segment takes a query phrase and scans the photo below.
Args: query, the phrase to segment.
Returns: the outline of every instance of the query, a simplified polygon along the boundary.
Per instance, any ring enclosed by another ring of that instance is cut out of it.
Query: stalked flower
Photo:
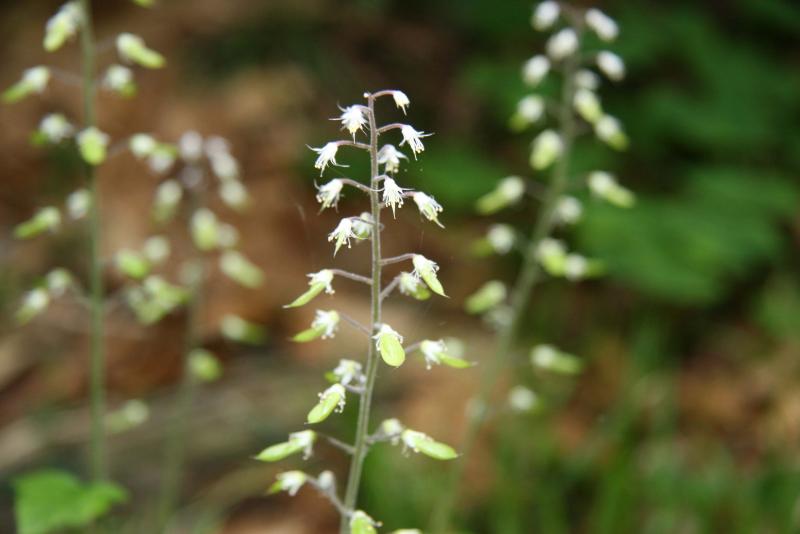
[[[551,59],[555,61],[559,61],[564,59],[569,56],[573,55],[578,49],[579,43],[576,32],[571,28],[564,28],[550,38],[546,44],[547,52]]]
[[[391,206],[394,217],[396,207],[403,207],[404,192],[408,189],[400,188],[394,179],[387,177],[383,181],[383,195],[382,199],[385,206],[387,207]]]
[[[614,177],[609,173],[601,171],[593,171],[588,178],[588,184],[591,191],[594,195],[607,201],[619,207],[626,208],[632,206],[635,200],[632,192],[618,184]]]
[[[309,477],[306,473],[298,470],[291,471],[283,472],[278,474],[276,482],[269,488],[268,493],[273,494],[281,491],[285,491],[291,496],[295,496],[299,490],[307,481]]]
[[[573,375],[578,373],[582,370],[583,366],[582,362],[576,357],[570,354],[563,352],[551,345],[542,344],[533,348],[530,355],[531,363],[535,366],[554,373]]]
[[[51,77],[51,73],[48,67],[42,66],[35,66],[24,71],[21,79],[3,93],[2,98],[7,103],[14,103],[32,94],[39,94],[43,92],[47,86]]]
[[[43,44],[46,51],[51,52],[55,51],[61,47],[64,43],[75,35],[83,19],[83,14],[80,4],[76,1],[70,1],[62,6],[48,21],[46,25],[45,35]]]
[[[50,297],[47,291],[43,288],[37,288],[27,292],[23,298],[22,303],[15,315],[16,321],[20,324],[26,324],[34,318],[44,312],[47,308],[50,302]]]
[[[448,352],[448,348],[444,340],[423,340],[420,344],[420,350],[424,357],[427,369],[431,369],[432,365],[444,365],[455,368],[466,368],[473,365],[459,357],[453,356]]]
[[[623,150],[627,148],[629,140],[623,130],[620,121],[613,116],[605,115],[595,123],[595,133],[598,138],[616,150]]]
[[[344,218],[339,223],[335,229],[328,235],[328,242],[335,241],[334,257],[341,247],[341,246],[346,244],[349,249],[351,247],[350,240],[357,237],[353,232],[352,228],[353,224],[351,218]]]
[[[81,131],[77,136],[77,141],[80,153],[85,162],[91,165],[96,166],[102,163],[106,158],[107,148],[110,140],[109,136],[97,128],[92,126]]]
[[[322,292],[324,291],[328,294],[333,294],[332,281],[334,277],[333,271],[325,269],[318,272],[307,275],[310,279],[309,284],[309,289],[291,303],[283,307],[290,308],[297,307],[305,305]]]
[[[159,53],[147,47],[143,39],[136,35],[129,33],[122,33],[117,36],[116,43],[117,51],[121,58],[125,61],[134,63],[146,68],[154,69],[163,67],[166,62],[163,56]]]
[[[564,224],[573,224],[580,220],[583,210],[581,203],[577,198],[570,196],[566,196],[559,199],[556,205],[554,215],[557,222]]]
[[[403,272],[399,276],[399,284],[398,284],[400,293],[414,298],[418,300],[425,300],[430,298],[430,292],[427,287],[418,277],[411,273]]]
[[[183,190],[179,182],[175,180],[166,180],[160,184],[156,190],[156,194],[154,204],[154,218],[159,222],[164,222],[173,216],[178,206],[183,195]]]
[[[444,211],[442,207],[433,197],[421,192],[415,192],[412,197],[422,215],[428,220],[433,222],[443,229],[445,227],[438,221],[438,213]]]
[[[380,165],[384,165],[384,172],[388,174],[393,174],[399,171],[400,159],[409,159],[403,153],[399,151],[392,144],[387,144],[382,146],[378,153],[378,162]]]
[[[557,21],[560,14],[560,8],[558,2],[549,0],[540,3],[534,10],[531,20],[531,24],[533,28],[539,31],[543,31],[552,27]]]
[[[338,119],[342,125],[342,129],[346,129],[351,134],[354,140],[357,132],[364,129],[362,128],[367,124],[367,120],[364,114],[364,108],[360,105],[353,105],[343,109],[341,115]]]
[[[562,276],[564,272],[564,266],[566,261],[567,253],[565,244],[559,240],[551,238],[546,238],[540,241],[536,251],[536,257],[548,273],[554,276]]]
[[[545,103],[543,98],[537,95],[528,95],[519,101],[515,114],[511,117],[511,127],[516,130],[521,130],[538,121],[543,117],[545,108]]]
[[[405,114],[410,103],[408,96],[404,92],[397,90],[391,91],[391,93],[396,106],[402,110],[404,114]]]
[[[58,209],[52,206],[48,206],[38,210],[30,219],[16,226],[14,230],[14,237],[18,239],[28,239],[48,231],[54,231],[61,225],[61,215]]]
[[[349,527],[350,534],[377,534],[376,528],[379,524],[363,511],[360,510],[356,511],[350,516]]]
[[[338,149],[338,144],[335,142],[330,142],[320,148],[312,148],[318,155],[314,167],[320,170],[320,174],[321,176],[325,169],[328,165],[339,165],[336,160],[336,156]]]
[[[321,209],[325,209],[329,207],[333,207],[336,208],[341,195],[341,193],[343,186],[343,182],[339,179],[333,179],[327,183],[317,187],[318,193],[317,191],[316,199],[321,205]]]
[[[131,136],[129,140],[129,147],[134,156],[140,159],[143,159],[151,156],[158,146],[158,143],[152,135],[142,133],[138,133]]]
[[[603,115],[603,110],[599,99],[593,91],[586,89],[577,89],[573,98],[573,104],[575,109],[583,119],[592,124],[596,123]]]
[[[530,158],[530,164],[536,170],[544,170],[554,163],[562,154],[564,147],[563,141],[559,134],[552,130],[545,130],[535,138]]]
[[[516,203],[521,199],[525,192],[525,184],[522,178],[515,176],[510,176],[502,179],[494,190],[478,199],[476,206],[478,212],[483,215],[489,215]]]
[[[258,287],[263,283],[264,275],[260,268],[250,261],[239,252],[232,250],[227,250],[220,257],[220,270],[227,276],[236,282],[245,287],[253,289]]]
[[[602,51],[597,54],[596,62],[599,69],[612,81],[619,81],[623,79],[625,75],[625,66],[621,57],[614,53],[609,51]]]
[[[116,64],[112,64],[107,69],[103,77],[102,82],[103,88],[121,95],[125,97],[129,97],[134,95],[136,91],[136,87],[133,75],[133,71],[127,67]]]
[[[331,373],[334,378],[341,384],[345,386],[362,386],[366,381],[366,377],[363,372],[363,367],[361,363],[353,360],[345,359],[341,359],[336,367]]]
[[[411,125],[401,125],[401,132],[403,139],[400,144],[400,146],[407,143],[416,158],[416,155],[424,151],[424,146],[421,140],[423,137],[427,137],[431,135],[420,131],[415,130]]]
[[[266,462],[273,462],[281,460],[289,456],[299,453],[303,454],[304,459],[309,458],[313,451],[313,445],[317,438],[316,432],[309,430],[302,431],[290,434],[287,441],[268,447],[255,456],[255,459]]]
[[[295,335],[292,339],[297,342],[308,342],[320,338],[325,339],[334,337],[335,333],[338,328],[340,317],[339,313],[333,310],[327,311],[317,310],[313,321],[310,328],[303,331]]]
[[[388,439],[394,445],[398,444],[405,427],[398,419],[394,418],[383,420],[379,426],[379,434]]]
[[[474,293],[467,298],[465,302],[465,310],[470,314],[477,315],[485,313],[495,308],[504,302],[507,296],[507,289],[505,283],[495,280],[487,282]]]
[[[385,363],[393,367],[398,367],[402,365],[405,360],[405,352],[402,346],[403,337],[388,325],[384,323],[380,325],[378,333],[373,336],[376,343],[376,347]]]
[[[494,252],[501,255],[506,254],[511,251],[516,240],[515,233],[512,226],[505,224],[494,224],[489,227],[487,234],[486,239]]]
[[[40,123],[38,131],[44,139],[51,143],[58,143],[68,138],[74,134],[75,130],[74,126],[69,122],[63,114],[59,113],[53,113],[45,116]]]
[[[535,55],[526,62],[523,67],[523,79],[525,83],[532,87],[538,86],[550,70],[550,60],[546,57],[542,55]]]
[[[419,254],[414,254],[412,260],[414,268],[413,274],[417,277],[422,279],[431,290],[438,295],[446,297],[444,290],[436,274],[439,269],[438,265],[433,261]]]
[[[344,410],[346,398],[346,390],[342,385],[337,383],[329,387],[323,392],[319,394],[319,401],[307,415],[307,422],[310,424],[316,424],[325,420],[335,411],[340,413]]]
[[[456,458],[458,455],[453,448],[445,444],[437,442],[424,433],[408,429],[401,433],[401,438],[405,448],[409,449],[417,453],[421,453],[432,458],[440,460],[450,460]]]
[[[356,239],[361,240],[369,238],[374,227],[374,222],[371,213],[367,212],[363,212],[358,218],[352,219],[352,228]]]
[[[619,33],[619,29],[617,23],[611,18],[600,10],[595,8],[592,8],[586,11],[585,18],[587,26],[593,30],[601,40],[608,41],[612,41],[616,39]]]

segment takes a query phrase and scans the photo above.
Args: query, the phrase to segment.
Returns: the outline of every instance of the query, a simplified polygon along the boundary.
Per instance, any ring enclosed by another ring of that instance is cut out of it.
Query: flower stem
[[[91,198],[88,221],[90,246],[90,381],[91,413],[90,461],[92,478],[98,481],[108,478],[107,451],[104,423],[106,408],[105,376],[106,370],[104,339],[104,299],[103,268],[101,245],[102,239],[102,221],[99,204],[99,189],[94,166],[86,163],[84,167]],[[90,0],[80,0],[83,13],[83,24],[80,41],[82,65],[83,118],[84,128],[95,126],[95,49]]]
[[[381,273],[380,206],[378,188],[378,133],[375,117],[375,95],[368,95],[370,138],[369,148],[371,169],[370,190],[369,194],[373,227],[371,242],[371,309],[370,332],[375,334],[381,321]],[[364,461],[368,450],[369,423],[372,397],[377,374],[379,359],[374,341],[370,338],[367,356],[366,381],[360,400],[354,447],[345,493],[344,506],[346,510],[354,510],[356,506]],[[340,534],[349,534],[349,516],[342,515],[340,526]]]
[[[534,224],[528,244],[524,251],[522,266],[511,292],[511,318],[498,330],[496,357],[490,359],[480,384],[478,394],[472,402],[460,451],[461,457],[451,471],[441,495],[441,501],[434,511],[430,532],[437,534],[449,532],[451,519],[466,465],[466,459],[472,451],[486,417],[488,403],[502,372],[508,367],[514,354],[516,334],[532,296],[532,292],[541,274],[541,270],[536,258],[537,249],[541,241],[549,236],[554,226],[556,205],[568,186],[569,160],[577,132],[572,106],[575,91],[574,75],[578,67],[578,59],[574,56],[567,59],[564,64],[564,77],[558,111],[558,128],[565,147],[552,173],[552,178]]]

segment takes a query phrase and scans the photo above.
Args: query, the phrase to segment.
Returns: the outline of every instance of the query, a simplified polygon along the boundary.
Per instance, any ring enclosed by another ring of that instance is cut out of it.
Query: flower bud
[[[551,345],[538,345],[532,349],[530,357],[533,365],[542,369],[559,374],[573,375],[578,373],[582,370],[583,366],[582,362],[575,356],[562,352]]]
[[[533,391],[523,386],[516,386],[509,391],[508,402],[509,406],[513,411],[527,413],[537,411],[541,406],[541,400]]]
[[[165,261],[169,257],[171,250],[169,240],[163,236],[152,236],[145,241],[142,251],[146,259],[155,264],[159,264]]]
[[[203,156],[203,138],[197,131],[189,130],[181,135],[178,144],[178,150],[181,158],[186,161],[192,163],[197,162]]]
[[[550,60],[546,57],[542,55],[535,55],[526,62],[523,67],[523,79],[525,83],[531,87],[535,87],[539,85],[544,78],[546,77],[550,70]]]
[[[307,481],[309,477],[306,473],[298,470],[294,470],[281,473],[278,474],[276,482],[269,488],[268,493],[271,494],[282,491],[286,491],[291,496],[295,496],[299,490]]]
[[[117,267],[124,275],[137,280],[143,279],[150,273],[152,266],[150,262],[138,252],[128,249],[122,249],[115,254],[115,262]]]
[[[602,51],[597,54],[597,64],[599,69],[612,81],[621,81],[625,75],[625,66],[623,60],[618,55],[608,51]]]
[[[290,434],[288,441],[273,445],[265,449],[255,456],[256,460],[267,462],[273,462],[281,460],[289,456],[302,452],[305,460],[313,453],[313,445],[317,438],[317,433],[311,430],[307,430]]]
[[[548,273],[554,276],[562,276],[564,273],[564,265],[566,260],[567,254],[565,245],[561,241],[550,238],[545,238],[538,245],[536,253],[537,258]]]
[[[475,315],[482,314],[496,307],[504,302],[507,296],[507,289],[504,282],[493,280],[486,283],[474,293],[465,300],[465,310],[469,313]]]
[[[423,340],[420,344],[420,350],[423,354],[427,369],[430,369],[432,365],[438,365],[442,364],[454,368],[460,369],[469,367],[473,364],[448,352],[448,346],[444,340]]]
[[[316,424],[321,422],[328,418],[334,411],[341,413],[345,407],[346,391],[341,384],[334,384],[323,392],[319,394],[319,401],[307,415],[307,422],[310,424]]]
[[[358,510],[351,515],[349,524],[350,530],[350,534],[377,534],[376,526],[379,524],[372,519],[372,518],[362,511]]]
[[[495,224],[490,226],[486,236],[486,240],[495,253],[502,255],[506,254],[511,251],[515,243],[516,239],[515,231],[510,225],[504,224]]]
[[[595,123],[595,133],[599,139],[615,149],[620,151],[626,149],[628,145],[628,139],[626,135],[623,131],[619,120],[606,114]]]
[[[545,130],[535,138],[530,158],[530,164],[536,170],[544,170],[554,163],[563,153],[564,146],[561,137],[554,130]]]
[[[53,113],[45,116],[40,123],[38,131],[42,138],[51,143],[58,143],[72,136],[75,131],[74,127],[66,118],[62,113]]]
[[[299,307],[308,303],[323,291],[329,294],[333,294],[332,282],[334,277],[333,271],[329,270],[323,270],[318,272],[307,275],[310,279],[309,284],[309,289],[304,293],[298,297],[291,303],[283,307],[287,308]]]
[[[48,67],[42,66],[35,66],[24,71],[21,79],[15,84],[6,90],[2,96],[4,102],[9,103],[14,103],[23,99],[32,94],[41,94],[47,86],[51,77],[51,73]]]
[[[367,212],[362,212],[358,218],[352,219],[352,229],[356,239],[360,240],[364,240],[369,238],[374,227],[373,219],[371,213]]]
[[[134,79],[133,71],[127,67],[117,64],[112,64],[107,69],[103,77],[102,82],[103,88],[116,93],[124,97],[131,97],[136,94],[137,88]]]
[[[229,250],[223,253],[220,258],[220,268],[223,273],[236,282],[245,287],[253,289],[259,287],[263,282],[264,276],[262,270],[237,251]]]
[[[45,285],[50,295],[57,298],[63,296],[67,289],[73,286],[75,282],[71,274],[66,269],[58,268],[49,272],[45,278]]]
[[[535,30],[542,31],[549,29],[556,23],[560,15],[560,8],[558,2],[549,0],[540,3],[534,10],[531,20],[531,25]]]
[[[476,208],[479,213],[483,215],[490,215],[506,207],[517,203],[523,196],[525,192],[525,184],[522,178],[515,176],[510,176],[501,180],[493,191],[479,198],[476,204]]]
[[[83,218],[87,214],[92,202],[91,193],[86,189],[79,189],[69,194],[66,200],[67,213],[68,213],[71,219],[76,220]]]
[[[91,165],[96,166],[100,164],[105,160],[107,147],[110,140],[109,136],[95,127],[90,127],[81,131],[77,136],[77,141],[80,153],[85,162]]]
[[[581,69],[574,75],[574,82],[577,89],[586,89],[592,91],[596,91],[600,84],[600,77],[592,71],[587,69]]]
[[[431,295],[429,290],[419,278],[411,273],[403,272],[399,276],[399,290],[401,294],[413,297],[418,300],[427,300]]]
[[[191,222],[191,232],[194,243],[197,248],[202,251],[211,251],[219,245],[219,223],[215,214],[206,208],[201,208],[192,215]]]
[[[453,448],[445,444],[437,442],[422,432],[407,429],[402,432],[401,438],[405,447],[416,453],[421,453],[432,458],[440,460],[450,460],[456,458],[458,455]]]
[[[607,201],[616,206],[626,208],[632,206],[635,200],[632,192],[618,184],[612,175],[606,172],[600,171],[593,171],[588,178],[588,184],[592,194]]]
[[[442,206],[436,202],[434,198],[422,192],[415,192],[412,197],[418,208],[421,215],[422,215],[428,220],[433,222],[443,229],[445,227],[438,221],[438,213],[442,212],[443,210]]]
[[[376,346],[382,358],[387,365],[394,367],[398,367],[404,363],[405,359],[405,352],[402,346],[403,337],[387,324],[381,324],[377,334],[372,337],[376,340]]]
[[[336,381],[345,386],[351,385],[358,386],[362,386],[366,381],[366,377],[363,371],[363,366],[357,361],[346,359],[341,359],[338,365],[331,373],[332,378]]]
[[[157,52],[147,47],[143,39],[136,35],[128,33],[122,33],[118,35],[116,42],[117,51],[121,58],[125,61],[134,63],[146,68],[154,69],[163,67],[165,63],[164,57]]]
[[[538,121],[543,117],[545,109],[544,99],[537,95],[528,95],[519,101],[515,114],[511,118],[511,127],[515,130],[521,130]]]
[[[619,29],[617,23],[611,18],[597,8],[592,8],[586,11],[585,20],[588,27],[592,29],[601,40],[606,41],[612,41],[616,39],[619,33]]]
[[[583,212],[582,206],[579,200],[574,197],[566,196],[559,199],[556,205],[554,215],[557,222],[565,224],[573,224],[579,221]]]
[[[72,1],[63,5],[47,22],[43,44],[46,51],[51,52],[58,50],[64,43],[75,35],[83,19],[83,13],[78,1]]]
[[[569,56],[573,55],[578,49],[579,43],[577,33],[571,28],[564,28],[550,38],[546,44],[547,52],[551,59],[555,61],[559,61],[564,59]]]
[[[163,174],[169,171],[177,158],[177,150],[175,146],[170,144],[159,143],[150,154],[146,161],[151,171],[157,174]]]
[[[590,90],[584,89],[578,89],[575,93],[573,99],[573,106],[578,113],[583,119],[592,124],[596,123],[603,115],[602,106],[599,99],[595,93]]]
[[[340,315],[334,310],[327,311],[317,310],[313,321],[310,328],[295,335],[292,339],[296,342],[307,342],[321,338],[325,339],[334,337],[336,331],[340,320]]]
[[[37,288],[27,292],[24,297],[21,305],[15,315],[16,320],[18,324],[23,325],[27,323],[37,316],[44,312],[47,308],[50,302],[50,297],[46,289],[41,288]]]
[[[28,239],[36,236],[48,231],[54,231],[61,225],[61,215],[58,209],[49,205],[37,211],[32,218],[16,226],[14,230],[14,237],[18,239]]]
[[[157,222],[165,222],[173,216],[183,196],[183,190],[179,182],[175,180],[166,180],[160,184],[156,191],[154,206],[154,217]]]

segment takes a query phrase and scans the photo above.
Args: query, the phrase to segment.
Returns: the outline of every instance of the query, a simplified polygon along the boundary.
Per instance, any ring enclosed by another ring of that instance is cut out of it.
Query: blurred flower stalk
[[[624,150],[629,143],[619,120],[606,113],[597,94],[601,80],[592,67],[616,83],[626,74],[623,61],[614,52],[585,50],[584,43],[589,31],[603,42],[614,41],[619,32],[616,22],[598,9],[585,9],[554,1],[544,1],[534,8],[531,23],[535,30],[553,32],[546,44],[546,54],[535,55],[524,64],[522,74],[526,84],[535,90],[550,74],[560,77],[560,94],[555,101],[535,92],[523,97],[510,121],[512,129],[520,131],[533,127],[540,129],[531,144],[530,165],[535,174],[550,174],[544,186],[538,179],[510,176],[500,181],[496,188],[479,199],[476,206],[479,213],[488,216],[509,208],[530,204],[529,198],[541,201],[531,228],[516,228],[504,223],[492,223],[485,237],[477,245],[476,250],[502,255],[517,252],[522,255],[521,269],[510,288],[501,280],[489,281],[468,298],[465,306],[468,313],[483,316],[496,332],[496,351],[481,374],[480,388],[470,406],[466,431],[461,445],[462,457],[453,467],[432,520],[432,532],[441,533],[449,532],[466,462],[484,422],[499,410],[492,410],[492,398],[501,376],[512,367],[520,352],[517,337],[535,287],[546,275],[573,281],[599,276],[603,270],[599,262],[571,251],[559,236],[580,221],[584,207],[574,191],[588,190],[591,196],[622,207],[629,207],[634,201],[632,193],[623,187],[608,172],[596,171],[584,176],[573,176],[570,161],[574,144],[584,133],[593,133],[598,140],[615,150]],[[560,374],[574,375],[582,369],[582,360],[544,343],[531,349],[530,362],[536,368]],[[540,406],[540,395],[522,385],[513,385],[508,400],[509,409],[530,413]]]

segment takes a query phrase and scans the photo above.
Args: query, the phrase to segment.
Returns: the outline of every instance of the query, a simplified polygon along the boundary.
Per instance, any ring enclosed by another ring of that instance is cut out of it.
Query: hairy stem
[[[498,330],[496,356],[490,359],[481,380],[477,396],[473,399],[468,415],[467,425],[460,450],[461,457],[451,471],[440,502],[433,515],[431,532],[437,534],[449,532],[451,519],[466,465],[466,459],[470,455],[486,417],[488,403],[500,376],[509,365],[513,356],[516,334],[531,298],[534,287],[541,273],[536,257],[537,248],[542,240],[549,236],[553,228],[555,220],[554,214],[558,201],[567,189],[570,154],[576,134],[576,125],[572,105],[575,90],[573,78],[578,66],[577,58],[571,57],[564,62],[564,78],[558,112],[558,128],[565,147],[552,173],[552,178],[525,249],[521,269],[511,291],[511,318]]]
[[[371,170],[370,189],[369,193],[373,228],[371,242],[371,309],[370,332],[375,334],[381,321],[381,276],[380,203],[378,189],[378,133],[375,117],[375,95],[368,95],[368,113],[370,133],[370,142],[369,146]],[[379,359],[374,341],[370,336],[367,358],[366,381],[363,393],[360,398],[359,409],[354,447],[345,493],[344,506],[346,510],[355,510],[364,462],[368,448],[369,422],[372,397],[377,374]],[[340,534],[349,533],[349,516],[342,515],[340,526]]]
[[[91,475],[94,480],[105,480],[108,476],[107,450],[104,420],[106,410],[104,326],[104,302],[103,261],[101,255],[102,225],[97,178],[94,166],[88,164],[84,165],[87,183],[91,198],[89,214],[90,268],[89,278],[90,300],[90,378],[91,416],[90,459]],[[90,0],[80,0],[84,17],[80,40],[82,67],[83,121],[85,128],[95,126],[95,49]]]

